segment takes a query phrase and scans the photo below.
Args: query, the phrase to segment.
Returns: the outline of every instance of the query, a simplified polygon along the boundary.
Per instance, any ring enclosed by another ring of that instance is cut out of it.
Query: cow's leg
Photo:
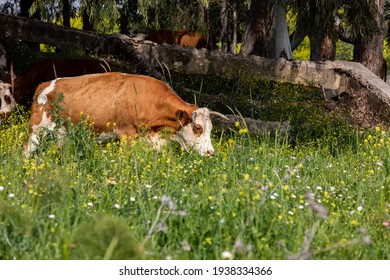
[[[41,138],[46,136],[48,131],[52,131],[56,128],[56,123],[52,120],[49,114],[46,111],[40,112],[42,117],[40,122],[37,124],[31,124],[37,118],[32,117],[30,124],[31,130],[29,138],[26,144],[24,153],[25,157],[30,157],[36,150],[40,143],[39,143]],[[66,134],[66,130],[64,126],[61,126],[57,132],[58,144],[61,145],[62,141]]]

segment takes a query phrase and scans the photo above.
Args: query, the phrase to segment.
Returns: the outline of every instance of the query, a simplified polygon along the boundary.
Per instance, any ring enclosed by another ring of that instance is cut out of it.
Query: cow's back
[[[176,39],[177,43],[181,46],[188,46],[198,48],[206,48],[207,42],[206,40],[199,32],[190,30],[181,30],[177,32],[176,33]]]
[[[175,34],[173,31],[169,30],[158,30],[153,32],[152,32],[144,39],[147,40],[152,41],[159,44],[164,44],[162,43],[170,44],[172,45],[177,43],[176,41]]]

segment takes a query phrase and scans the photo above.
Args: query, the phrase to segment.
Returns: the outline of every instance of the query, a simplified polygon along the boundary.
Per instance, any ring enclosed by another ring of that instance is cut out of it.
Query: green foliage
[[[293,52],[293,56],[294,60],[310,60],[310,42],[308,37],[306,36],[304,40],[302,42]]]
[[[70,259],[106,259],[118,260],[141,259],[143,258],[141,250],[130,228],[122,221],[118,218],[106,215],[96,215],[93,218],[83,222],[76,228],[71,241],[71,248],[69,251]]]
[[[353,58],[353,45],[343,42],[340,40],[338,40],[336,44],[336,58],[339,60],[352,60]]]

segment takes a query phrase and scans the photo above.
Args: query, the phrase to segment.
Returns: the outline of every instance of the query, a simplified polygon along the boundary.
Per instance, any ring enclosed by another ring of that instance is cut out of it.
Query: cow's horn
[[[229,119],[224,115],[218,112],[214,111],[211,111],[210,109],[210,115],[214,115],[226,120],[229,121]]]

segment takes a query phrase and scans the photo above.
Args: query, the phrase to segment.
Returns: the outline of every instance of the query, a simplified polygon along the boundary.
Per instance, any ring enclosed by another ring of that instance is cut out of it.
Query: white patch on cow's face
[[[212,124],[210,118],[209,110],[206,108],[199,108],[194,110],[192,114],[192,122],[182,127],[171,139],[176,141],[187,151],[191,149],[195,150],[202,156],[210,156],[214,154],[214,149],[212,145],[210,136],[212,128]]]
[[[11,93],[11,85],[0,81],[0,114],[7,114],[11,112],[15,106],[15,102],[13,97]]]
[[[56,126],[55,122],[51,120],[47,113],[48,112],[43,111],[42,114],[42,119],[40,123],[36,124],[31,127],[32,131],[28,140],[27,146],[25,151],[24,153],[26,157],[30,157],[32,153],[36,150],[39,144],[39,142],[40,136],[45,137],[47,133],[46,134],[44,129],[50,130],[52,131],[54,130]],[[66,134],[65,126],[64,128],[63,126],[58,129],[58,138],[59,140],[63,139]],[[41,131],[42,131],[42,135],[39,135]]]
[[[148,139],[146,140],[151,143],[152,143],[154,149],[158,150],[156,151],[161,151],[166,144],[167,143],[167,139],[166,138],[162,138],[159,133],[157,133],[153,135],[149,135]]]
[[[43,105],[44,105],[48,102],[47,95],[48,94],[54,89],[55,85],[55,84],[58,79],[56,80],[52,80],[49,86],[44,89],[39,95],[37,99],[38,104]]]

